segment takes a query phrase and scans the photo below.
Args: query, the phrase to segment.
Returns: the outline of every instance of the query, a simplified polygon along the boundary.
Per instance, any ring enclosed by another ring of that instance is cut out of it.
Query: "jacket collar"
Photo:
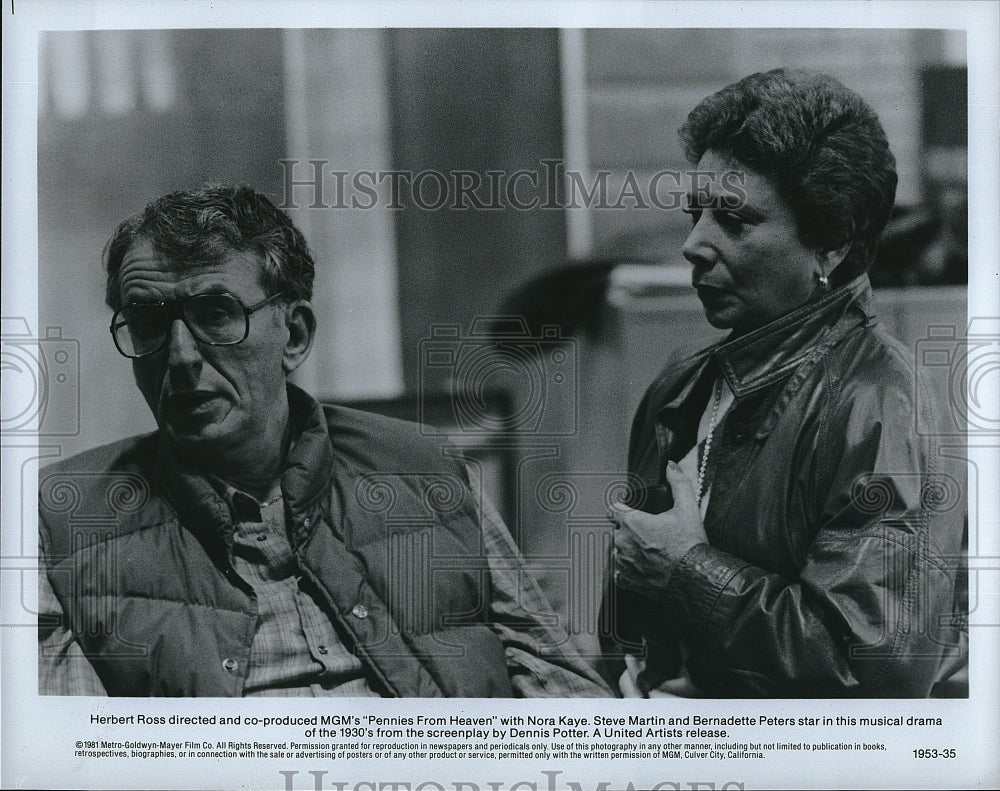
[[[750,333],[715,345],[701,351],[679,364],[670,378],[673,382],[663,394],[664,404],[656,411],[657,439],[662,453],[669,431],[678,442],[684,437],[692,441],[698,414],[709,396],[711,384],[721,370],[738,401],[786,378],[790,380],[754,429],[757,440],[767,436],[788,403],[812,369],[837,342],[858,325],[870,326],[876,322],[875,302],[867,275],[863,274],[854,280]]]
[[[690,372],[681,378],[681,385],[664,405],[663,410],[677,410],[690,400],[711,362],[723,375],[738,400],[788,376],[809,356],[823,353],[850,329],[860,323],[870,326],[876,322],[876,305],[867,274],[862,274],[858,278],[748,334],[724,341],[700,351],[680,365]],[[846,316],[851,318],[847,321],[840,321]]]
[[[738,399],[787,377],[809,356],[832,345],[847,331],[860,323],[868,326],[875,323],[875,303],[867,274],[863,274],[850,282],[748,334],[723,342],[710,351]],[[853,320],[841,321],[845,316],[851,316]]]

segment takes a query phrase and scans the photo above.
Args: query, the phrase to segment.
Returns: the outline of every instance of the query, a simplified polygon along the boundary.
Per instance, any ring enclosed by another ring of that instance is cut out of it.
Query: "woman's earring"
[[[823,291],[827,291],[830,289],[829,278],[821,269],[818,278],[819,287]]]

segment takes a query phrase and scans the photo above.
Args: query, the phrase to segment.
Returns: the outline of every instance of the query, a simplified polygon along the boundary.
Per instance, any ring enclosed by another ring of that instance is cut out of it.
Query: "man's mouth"
[[[174,393],[168,396],[166,404],[168,413],[175,415],[192,415],[207,410],[213,401],[219,398],[219,394],[206,391],[194,391],[183,393]]]

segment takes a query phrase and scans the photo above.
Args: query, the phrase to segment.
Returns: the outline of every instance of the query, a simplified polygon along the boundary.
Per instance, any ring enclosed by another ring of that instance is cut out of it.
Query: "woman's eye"
[[[716,214],[716,220],[720,226],[729,231],[739,231],[743,229],[744,223],[740,216],[726,211],[718,211]]]

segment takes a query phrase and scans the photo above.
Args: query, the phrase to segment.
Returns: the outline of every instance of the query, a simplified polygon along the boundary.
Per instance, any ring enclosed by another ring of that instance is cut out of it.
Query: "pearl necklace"
[[[721,401],[722,393],[721,381],[716,381],[713,387],[714,393],[713,407],[708,432],[705,441],[705,445],[699,467],[698,474],[696,500],[700,507],[704,491],[704,484],[707,465]]]

